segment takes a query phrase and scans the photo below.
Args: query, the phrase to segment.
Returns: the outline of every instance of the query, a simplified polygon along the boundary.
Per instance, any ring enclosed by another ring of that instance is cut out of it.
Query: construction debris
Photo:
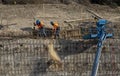
[[[53,60],[58,62],[61,63],[62,63],[62,62],[58,54],[55,52],[54,47],[52,43],[51,43],[49,44],[48,45],[48,51],[50,55]]]
[[[50,57],[51,59],[47,62],[49,66],[49,69],[53,70],[51,71],[56,70],[54,71],[58,70],[62,70],[63,69],[63,65],[62,61],[60,57],[55,50],[53,44],[51,43],[49,44],[48,45],[48,51],[50,55]]]

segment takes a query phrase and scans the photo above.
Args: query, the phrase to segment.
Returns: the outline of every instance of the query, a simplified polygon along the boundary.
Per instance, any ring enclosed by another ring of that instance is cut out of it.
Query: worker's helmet
[[[36,20],[36,24],[39,25],[41,23],[40,20]]]
[[[54,22],[52,21],[49,23],[52,25],[54,25]]]

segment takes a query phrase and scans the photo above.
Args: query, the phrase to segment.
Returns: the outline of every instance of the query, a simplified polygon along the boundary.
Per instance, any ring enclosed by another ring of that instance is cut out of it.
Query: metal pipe
[[[97,46],[97,50],[94,61],[93,65],[92,72],[91,76],[97,76],[97,73],[99,65],[99,61],[101,54],[102,48],[102,44],[104,43],[100,42],[99,42]]]

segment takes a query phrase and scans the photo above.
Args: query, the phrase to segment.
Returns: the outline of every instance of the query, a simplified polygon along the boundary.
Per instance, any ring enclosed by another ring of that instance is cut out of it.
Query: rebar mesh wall
[[[63,63],[64,63],[64,69],[59,71],[55,71],[55,67],[54,69],[49,69],[47,62],[50,58],[49,54],[46,48],[47,44],[52,41],[48,39],[45,40],[39,39],[15,39],[11,40],[8,40],[0,41],[0,76],[74,76],[90,76],[91,71],[95,55],[96,47],[96,43],[93,43],[93,41],[89,41],[71,40],[55,40],[53,41],[54,47],[57,52],[61,58]],[[115,40],[111,39],[106,41],[104,46],[103,49],[100,61],[99,71],[98,72],[98,76],[119,76],[120,74],[120,64],[119,60],[120,56],[118,42],[119,44],[119,40]],[[117,45],[114,45],[115,44]]]

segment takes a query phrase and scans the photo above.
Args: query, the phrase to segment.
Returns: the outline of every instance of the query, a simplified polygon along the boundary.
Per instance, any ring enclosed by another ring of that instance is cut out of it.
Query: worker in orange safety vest
[[[46,37],[46,35],[44,25],[42,21],[38,20],[37,19],[35,24],[34,22],[34,26],[37,26],[39,30],[39,35],[40,37],[42,33],[42,36]]]
[[[59,38],[60,28],[57,22],[55,22],[51,21],[50,23],[53,27],[54,34],[54,38],[58,38],[57,37]]]

